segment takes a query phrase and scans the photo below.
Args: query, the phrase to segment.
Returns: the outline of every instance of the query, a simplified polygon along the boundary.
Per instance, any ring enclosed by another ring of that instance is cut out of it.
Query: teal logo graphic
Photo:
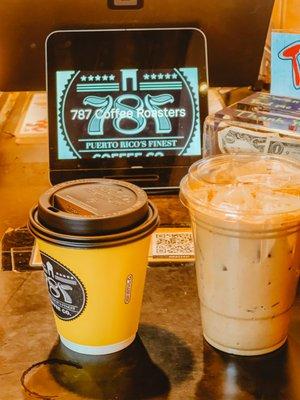
[[[135,69],[121,69],[117,71],[96,72],[84,71],[57,71],[57,107],[58,159],[103,158],[154,157],[173,155],[199,155],[201,151],[200,125],[199,120],[198,73],[197,68],[175,68],[171,70],[150,71]]]

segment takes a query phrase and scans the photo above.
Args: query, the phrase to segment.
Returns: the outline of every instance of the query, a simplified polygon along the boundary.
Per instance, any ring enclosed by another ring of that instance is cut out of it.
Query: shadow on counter
[[[49,355],[48,360],[36,364],[25,372],[23,381],[26,388],[26,399],[38,398],[45,400],[51,400],[57,398],[61,400],[86,399],[109,400],[118,400],[167,399],[172,385],[180,382],[188,378],[193,368],[193,356],[190,350],[184,342],[172,333],[156,326],[141,325],[136,340],[127,348],[120,352],[103,356],[88,356],[73,352],[58,342]]]
[[[203,376],[196,387],[195,399],[218,400],[300,400],[300,345],[290,337],[288,343],[278,350],[266,355],[245,357],[227,354],[215,349],[203,340],[204,371]]]

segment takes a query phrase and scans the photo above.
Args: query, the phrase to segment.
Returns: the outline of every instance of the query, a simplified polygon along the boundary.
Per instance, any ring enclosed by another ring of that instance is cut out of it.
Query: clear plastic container
[[[295,159],[300,160],[300,119],[299,115],[300,105],[300,100],[285,97],[273,96],[267,93],[256,93],[244,99],[207,117],[204,124],[203,151],[203,156],[209,156],[222,153],[227,154],[245,153],[252,154],[256,153],[282,155]]]
[[[291,309],[295,296],[299,276],[300,258],[300,163],[282,157],[259,155],[223,155],[204,159],[192,165],[188,174],[183,179],[180,186],[180,195],[182,203],[189,209],[192,223],[195,246],[197,280],[201,307],[203,335],[210,344],[225,352],[242,355],[257,355],[270,352],[283,345],[287,337]]]

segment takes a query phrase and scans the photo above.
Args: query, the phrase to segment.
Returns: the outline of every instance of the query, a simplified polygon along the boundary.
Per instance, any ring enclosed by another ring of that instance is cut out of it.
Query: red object
[[[296,43],[298,44],[293,44],[282,51],[282,58],[289,59],[292,61],[292,65],[293,75],[294,84],[298,89],[300,86],[300,69],[298,61],[298,56],[300,53],[300,43]]]

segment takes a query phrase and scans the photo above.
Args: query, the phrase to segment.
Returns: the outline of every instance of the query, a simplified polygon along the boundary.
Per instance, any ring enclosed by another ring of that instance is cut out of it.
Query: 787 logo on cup
[[[85,288],[76,275],[64,266],[44,253],[41,252],[41,254],[45,276],[51,303],[55,313],[61,320],[71,320],[79,316],[82,312],[86,304],[86,297]]]

